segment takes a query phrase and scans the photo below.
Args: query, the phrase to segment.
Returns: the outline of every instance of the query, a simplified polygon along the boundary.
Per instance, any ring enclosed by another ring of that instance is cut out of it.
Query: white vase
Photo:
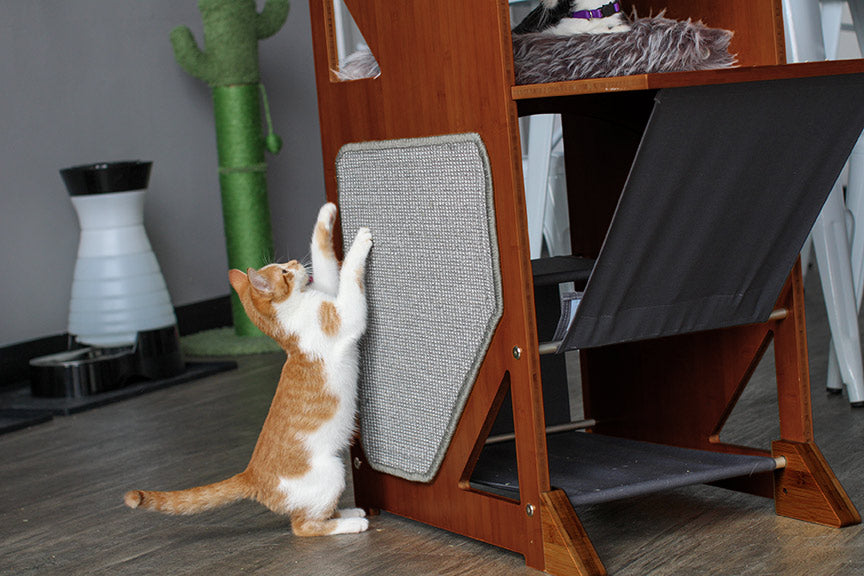
[[[119,347],[134,344],[138,332],[176,325],[176,319],[165,282],[143,226],[144,193],[149,181],[151,162],[116,162],[67,168],[61,171],[79,220],[81,232],[71,294],[68,330],[79,343],[99,347]]]

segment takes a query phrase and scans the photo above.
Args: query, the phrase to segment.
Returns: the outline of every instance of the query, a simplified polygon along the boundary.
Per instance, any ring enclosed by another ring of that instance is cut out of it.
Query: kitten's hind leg
[[[343,534],[354,534],[366,531],[368,529],[369,523],[365,517],[340,517],[327,520],[320,520],[294,517],[292,520],[292,530],[295,535],[303,537],[319,536]]]
[[[335,296],[338,290],[339,282],[339,264],[333,246],[333,227],[335,222],[337,211],[336,205],[332,203],[326,203],[319,211],[317,220],[310,248],[313,269],[314,285],[317,289],[331,295]]]
[[[336,518],[326,522],[333,528],[330,534],[346,534],[359,533],[368,530],[369,522],[365,517],[352,517],[350,518]]]

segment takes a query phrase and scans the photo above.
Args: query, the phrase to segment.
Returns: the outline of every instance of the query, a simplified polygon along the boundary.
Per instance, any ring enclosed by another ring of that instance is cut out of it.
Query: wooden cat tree
[[[750,87],[827,77],[861,78],[864,61],[785,65],[781,0],[639,0],[623,3],[645,14],[666,9],[668,18],[703,20],[706,25],[735,31],[731,49],[740,63],[735,69],[647,75],[524,86],[514,86],[509,9],[505,0],[344,0],[382,70],[379,78],[340,82],[333,71],[338,69],[332,0],[310,0],[327,199],[340,201],[336,163],[345,144],[468,133],[477,134],[485,147],[494,195],[502,312],[434,477],[421,482],[378,471],[368,464],[362,437],[353,452],[356,504],[371,510],[385,510],[524,554],[528,565],[554,574],[605,575],[605,570],[561,483],[550,474],[532,263],[529,254],[518,117],[540,113],[563,114],[573,251],[580,256],[597,259],[642,140],[659,91],[696,87]],[[772,313],[758,322],[580,349],[586,417],[596,420],[592,434],[725,454],[758,455],[774,460],[776,469],[723,480],[724,487],[773,498],[778,515],[839,527],[860,522],[860,516],[816,446],[813,435],[801,271],[796,263],[781,288]],[[771,446],[745,447],[720,442],[719,433],[771,341],[774,345],[781,435]],[[512,399],[518,490],[514,495],[488,489],[471,479],[497,414],[508,393]],[[837,146],[851,148],[848,135],[840,135]],[[587,166],[603,166],[602,170],[582,170]],[[827,117],[841,112],[822,110]]]

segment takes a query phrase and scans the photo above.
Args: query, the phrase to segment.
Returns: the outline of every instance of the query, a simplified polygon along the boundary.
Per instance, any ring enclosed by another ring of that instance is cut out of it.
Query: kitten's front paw
[[[323,225],[327,231],[331,231],[335,221],[337,212],[337,206],[333,203],[326,203],[319,211],[317,220],[319,224]]]
[[[364,227],[359,229],[347,254],[343,263],[343,271],[347,269],[357,270],[361,272],[365,269],[365,264],[372,245],[372,238],[370,230]],[[358,276],[358,282],[360,282],[360,276]]]
[[[371,231],[365,227],[361,227],[358,231],[355,237],[354,244],[358,249],[364,251],[362,252],[367,255],[373,244]]]

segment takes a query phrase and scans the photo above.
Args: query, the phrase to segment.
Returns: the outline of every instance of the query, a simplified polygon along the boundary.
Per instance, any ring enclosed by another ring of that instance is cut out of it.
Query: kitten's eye
[[[289,273],[289,270],[287,270],[283,269],[282,272],[283,275]]]

